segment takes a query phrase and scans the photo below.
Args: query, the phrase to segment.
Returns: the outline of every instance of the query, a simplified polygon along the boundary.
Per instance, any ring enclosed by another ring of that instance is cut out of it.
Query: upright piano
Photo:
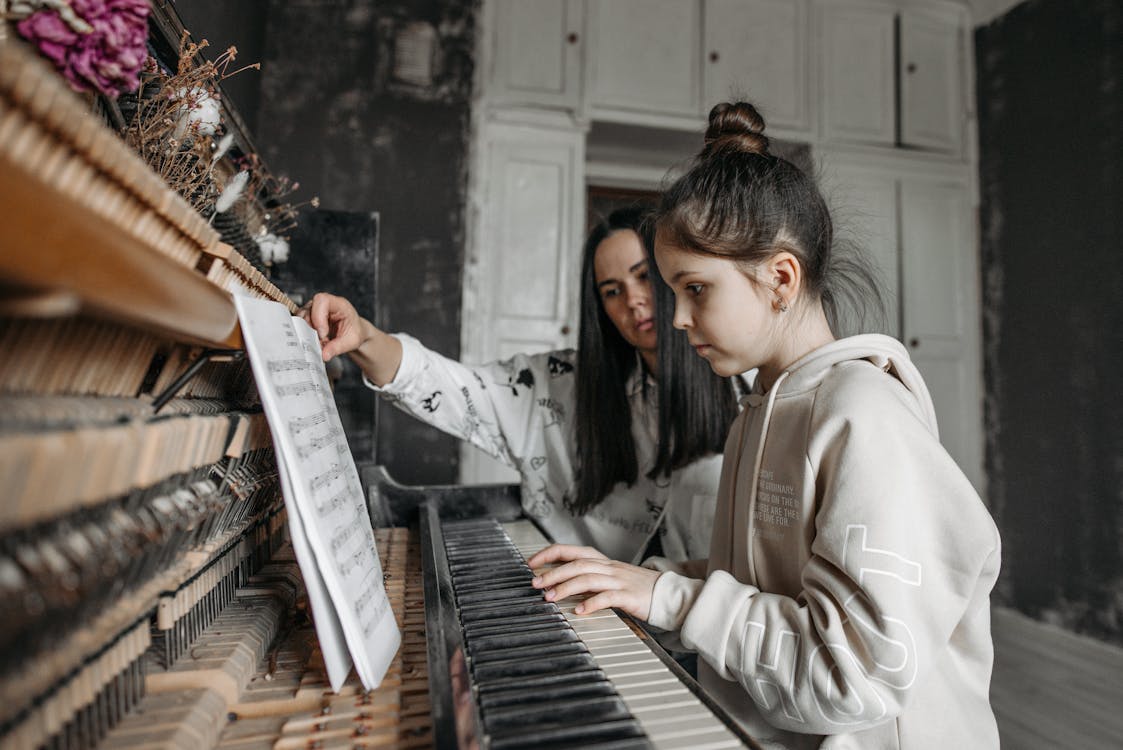
[[[524,559],[548,541],[519,510],[516,487],[403,488],[374,466],[363,474],[387,589],[404,641],[380,687],[365,692],[353,675],[337,695],[328,686],[298,567],[289,544],[274,455],[229,295],[234,290],[296,306],[156,177],[40,60],[15,44],[0,44],[0,380],[0,746],[7,748],[248,748],[475,747],[717,748],[754,746],[637,624],[614,613],[575,617],[572,602],[548,603],[531,587]]]

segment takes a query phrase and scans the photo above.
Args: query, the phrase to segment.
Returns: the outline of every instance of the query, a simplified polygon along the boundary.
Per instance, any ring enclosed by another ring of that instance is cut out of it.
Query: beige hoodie
[[[881,335],[861,335],[833,342],[803,357],[778,378],[770,392],[751,394],[727,441],[706,581],[692,579],[673,571],[662,573],[655,587],[650,623],[679,632],[684,645],[700,653],[700,681],[746,728],[768,746],[788,748],[997,748],[997,729],[988,698],[993,651],[990,634],[989,595],[999,572],[1000,552],[997,528],[971,485],[938,441],[931,400],[919,374],[899,342]]]

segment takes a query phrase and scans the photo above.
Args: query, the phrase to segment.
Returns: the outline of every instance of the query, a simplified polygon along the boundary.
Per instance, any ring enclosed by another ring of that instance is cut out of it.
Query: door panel
[[[982,490],[982,404],[980,330],[977,271],[970,221],[972,216],[966,184],[911,178],[901,181],[901,203],[903,336],[910,354],[929,386],[937,414],[942,442],[977,489]]]
[[[894,15],[891,9],[876,7],[852,7],[827,5],[822,8],[822,36],[823,124],[825,138],[833,141],[890,145],[895,142]]]
[[[590,103],[595,112],[598,108],[635,110],[661,114],[698,116],[701,108],[700,81],[701,8],[699,0],[590,0],[588,6],[590,38],[589,77]]]
[[[573,346],[577,311],[575,300],[580,252],[580,229],[584,211],[584,194],[581,179],[584,157],[583,134],[577,130],[523,125],[488,123],[481,138],[485,152],[480,185],[483,198],[478,208],[478,231],[466,264],[462,340],[463,361],[476,364],[507,358],[516,353],[531,353]],[[461,481],[466,483],[519,481],[516,473],[467,444],[461,450]]]
[[[807,4],[785,0],[707,0],[705,7],[705,110],[720,102],[745,97],[761,110],[769,129],[809,130],[809,91],[807,58]]]
[[[900,42],[901,120],[902,144],[953,152],[960,151],[962,120],[962,75],[960,65],[960,25],[956,17],[945,18],[918,11],[902,12]]]
[[[495,32],[488,94],[498,102],[536,104],[576,108],[580,92],[580,53],[583,43],[581,31],[582,7],[580,0],[495,0],[494,15]]]

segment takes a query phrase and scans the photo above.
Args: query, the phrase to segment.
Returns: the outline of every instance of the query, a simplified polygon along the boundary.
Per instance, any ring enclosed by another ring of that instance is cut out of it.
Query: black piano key
[[[564,615],[551,613],[496,621],[482,621],[476,624],[463,625],[464,636],[468,639],[493,635],[528,632],[544,630],[554,630],[567,624]]]
[[[582,724],[563,727],[547,727],[527,728],[491,736],[489,747],[493,750],[512,750],[518,748],[534,748],[538,750],[548,750],[553,748],[574,747],[586,748],[596,742],[616,739],[645,738],[641,728],[636,719],[621,719],[613,721],[594,724]]]
[[[600,668],[594,667],[585,670],[564,672],[550,675],[519,676],[493,679],[485,684],[478,685],[477,689],[480,696],[506,691],[522,690],[528,692],[538,689],[550,689],[567,685],[588,684],[607,681],[607,676]]]
[[[541,618],[548,615],[561,613],[556,603],[544,601],[538,602],[519,601],[515,602],[498,602],[491,605],[483,604],[478,604],[467,611],[460,611],[460,623],[464,626],[482,624],[495,624],[501,622],[512,622],[518,618]]]
[[[473,645],[469,643],[469,652],[474,666],[512,660],[526,660],[554,658],[576,654],[588,653],[588,648],[581,640],[575,639],[574,641],[512,648],[502,648],[487,650],[473,650]]]
[[[540,659],[511,659],[475,665],[473,675],[478,683],[484,683],[492,679],[538,675],[545,675],[591,668],[595,667],[595,661],[589,653],[585,652]]]
[[[516,600],[531,600],[544,601],[542,591],[528,587],[519,587],[511,589],[504,589],[482,590],[463,593],[457,596],[458,605],[463,608],[475,604]]]
[[[458,593],[487,589],[494,587],[511,587],[520,586],[531,588],[532,575],[528,573],[501,577],[483,578],[476,580],[456,580],[455,585]]]
[[[572,643],[580,640],[575,632],[570,628],[556,626],[552,629],[540,630],[521,630],[509,633],[488,635],[480,635],[469,638],[469,653],[507,649],[538,645],[547,645],[561,642],[566,643]]]
[[[494,602],[482,602],[461,608],[460,615],[462,625],[483,620],[489,620],[505,619],[520,616],[561,613],[557,605],[540,598],[536,600],[505,600]]]
[[[489,734],[497,736],[513,729],[528,727],[543,729],[554,727],[560,728],[575,725],[595,724],[630,718],[630,713],[620,698],[614,695],[567,698],[536,705],[520,705],[499,707],[486,712],[483,717],[485,728]]]
[[[528,572],[530,570],[521,561],[517,563],[509,555],[490,557],[471,557],[449,561],[449,569],[455,579],[462,576],[477,577],[490,571],[513,572],[522,572],[524,567]]]
[[[506,706],[527,706],[539,703],[550,703],[566,699],[612,696],[617,695],[614,686],[607,680],[593,680],[553,686],[534,685],[534,690],[528,690],[524,687],[486,692],[478,696],[478,703],[482,712]]]

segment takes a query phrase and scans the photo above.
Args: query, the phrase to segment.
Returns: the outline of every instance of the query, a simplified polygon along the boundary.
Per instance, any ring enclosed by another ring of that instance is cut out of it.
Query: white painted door
[[[961,37],[965,22],[961,13],[953,12],[938,13],[931,10],[903,10],[900,16],[900,45],[899,72],[901,100],[901,140],[903,145],[957,153],[961,150],[964,106]]]
[[[900,183],[901,262],[902,266],[902,338],[931,391],[943,444],[978,490],[983,491],[981,329],[978,270],[973,214],[967,182],[907,176]]]
[[[485,24],[491,35],[487,96],[495,103],[541,105],[573,109],[577,107],[580,95],[583,9],[584,0],[494,0],[489,3]]]
[[[895,16],[892,8],[877,4],[855,3],[822,3],[820,9],[822,104],[823,135],[828,141],[892,146],[895,142]]]
[[[590,106],[594,118],[612,119],[622,111],[645,112],[660,115],[687,116],[697,123],[701,109],[701,0],[589,0],[587,8],[589,42],[587,84]]]
[[[462,360],[472,364],[506,358],[518,352],[532,353],[575,345],[577,307],[575,300],[579,270],[581,218],[584,214],[583,170],[584,136],[580,130],[485,122],[481,135],[480,173],[476,180],[482,199],[478,208],[476,230],[466,261],[462,331]],[[461,482],[517,481],[517,474],[467,444],[461,454]]]
[[[704,7],[704,73],[705,91],[704,112],[721,101],[745,99],[758,107],[764,116],[769,131],[783,131],[789,135],[806,134],[810,131],[810,91],[807,38],[808,32],[808,6],[806,0],[706,0]]]

